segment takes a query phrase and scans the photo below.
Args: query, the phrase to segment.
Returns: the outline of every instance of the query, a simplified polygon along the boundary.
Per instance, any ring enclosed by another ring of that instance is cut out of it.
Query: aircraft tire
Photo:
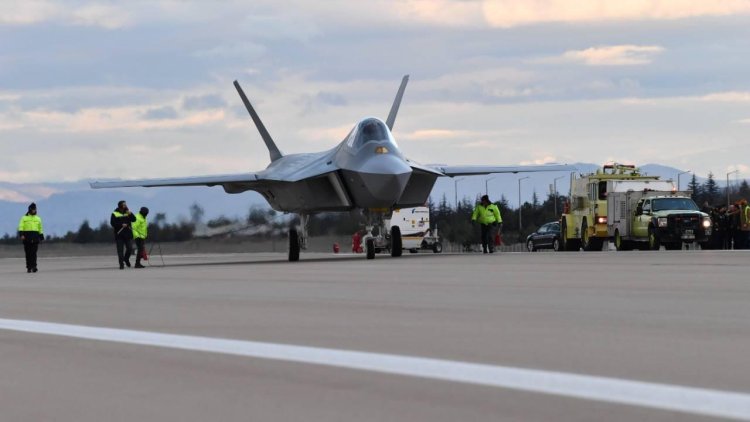
[[[402,256],[403,250],[402,236],[401,235],[400,227],[394,225],[391,229],[391,257],[398,257]]]
[[[299,261],[300,251],[300,241],[298,233],[296,229],[289,229],[289,244],[288,259],[290,262],[294,262]]]

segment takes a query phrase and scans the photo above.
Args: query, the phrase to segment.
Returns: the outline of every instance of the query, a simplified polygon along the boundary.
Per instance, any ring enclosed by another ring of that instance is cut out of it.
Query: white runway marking
[[[710,416],[750,420],[750,394],[592,376],[416,357],[257,342],[159,333],[20,320],[0,319],[0,329],[20,332],[52,335],[76,338],[206,352],[336,367],[496,387],[606,402],[631,405]]]

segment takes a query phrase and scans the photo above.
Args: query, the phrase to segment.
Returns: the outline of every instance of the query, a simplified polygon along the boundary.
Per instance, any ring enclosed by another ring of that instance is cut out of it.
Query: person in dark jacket
[[[124,266],[131,267],[130,258],[133,251],[132,241],[133,237],[132,227],[132,223],[136,221],[135,215],[129,210],[125,201],[119,201],[118,206],[113,212],[110,219],[110,224],[113,228],[114,232],[118,257],[119,268],[124,270]]]
[[[28,208],[28,212],[20,219],[18,227],[18,236],[23,242],[25,254],[27,273],[38,272],[37,263],[37,254],[39,243],[44,240],[43,228],[41,219],[37,214],[37,207],[35,203],[31,203]]]

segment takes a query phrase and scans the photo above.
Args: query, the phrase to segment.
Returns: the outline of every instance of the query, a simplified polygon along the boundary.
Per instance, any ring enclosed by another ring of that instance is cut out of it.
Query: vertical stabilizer
[[[395,122],[396,117],[398,113],[400,105],[407,83],[408,83],[409,75],[405,75],[403,78],[392,106],[389,114],[387,118],[386,123],[389,129],[392,130]]]
[[[277,160],[283,156],[263,124],[260,118],[254,109],[237,81],[235,79],[234,84],[246,108],[257,128],[270,153],[270,158],[272,162]]]

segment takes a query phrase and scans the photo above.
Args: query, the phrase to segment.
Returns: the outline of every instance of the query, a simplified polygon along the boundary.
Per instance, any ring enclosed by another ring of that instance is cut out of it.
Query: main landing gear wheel
[[[374,238],[367,238],[365,243],[366,247],[365,246],[366,252],[366,257],[369,261],[370,260],[375,258],[375,247]]]
[[[289,243],[288,260],[291,262],[295,262],[299,260],[300,252],[300,241],[298,233],[296,229],[290,229],[289,234]]]
[[[391,229],[391,257],[398,257],[402,256],[403,249],[402,246],[402,238],[401,234],[400,227],[394,225]]]

